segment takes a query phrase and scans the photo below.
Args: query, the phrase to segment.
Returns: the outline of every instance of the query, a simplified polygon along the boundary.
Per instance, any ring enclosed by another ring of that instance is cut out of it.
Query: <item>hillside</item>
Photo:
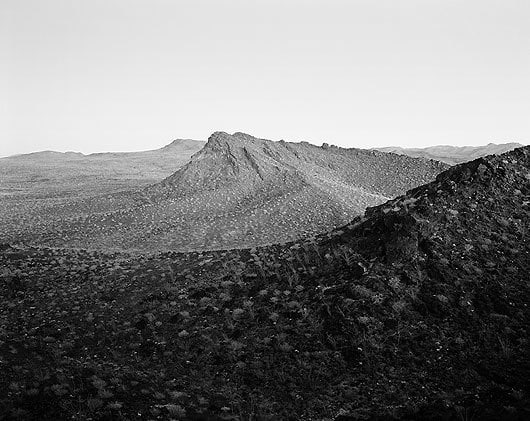
[[[0,264],[4,267],[0,311],[0,419],[105,419],[263,420],[288,419],[354,421],[361,420],[527,420],[530,415],[530,362],[528,356],[530,241],[530,146],[499,156],[491,156],[456,166],[438,175],[434,181],[376,207],[337,230],[311,238],[282,245],[241,250],[161,254],[139,256],[70,250],[2,246]]]
[[[51,151],[46,151],[0,158],[0,196],[12,196],[16,195],[45,197],[50,196],[73,196],[98,194],[146,186],[160,181],[188,162],[191,156],[203,147],[204,142],[185,139],[178,139],[160,149],[140,152],[97,153],[86,155],[74,152],[63,153]]]
[[[9,236],[10,241],[29,241],[35,244],[127,250],[193,250],[252,246],[282,242],[323,232],[342,225],[363,212],[366,207],[376,205],[411,188],[431,180],[446,167],[440,163],[379,152],[323,146],[319,147],[306,143],[273,142],[241,133],[229,134],[216,131],[202,150],[195,154],[187,164],[161,182],[143,189],[58,204],[32,213],[13,214],[8,225],[17,228]]]
[[[442,145],[423,148],[382,147],[375,149],[384,152],[389,152],[419,158],[431,159],[443,162],[450,165],[454,165],[472,160],[489,155],[496,154],[501,154],[522,146],[524,146],[518,143],[497,144],[489,143],[488,145],[480,146],[462,146],[462,147],[446,145]]]
[[[172,195],[216,190],[227,187],[231,188],[235,185],[243,190],[265,182],[286,176],[293,178],[299,178],[324,190],[335,189],[343,193],[347,192],[353,184],[360,190],[359,194],[391,196],[403,191],[409,186],[430,177],[444,166],[419,160],[413,160],[355,148],[347,149],[325,145],[319,147],[306,142],[296,143],[282,141],[276,142],[258,138],[242,133],[229,134],[222,132],[216,132],[209,139],[205,147],[185,166],[160,184]]]

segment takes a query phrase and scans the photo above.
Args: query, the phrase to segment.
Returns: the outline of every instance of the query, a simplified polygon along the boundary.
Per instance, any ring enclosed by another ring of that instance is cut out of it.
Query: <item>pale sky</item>
[[[511,142],[530,143],[530,0],[83,0],[0,0],[0,156],[43,150],[92,152],[146,150],[160,147],[179,137],[206,140],[213,131],[242,132],[274,140],[325,142],[346,147],[369,147],[395,145],[417,147],[439,144],[468,145]]]

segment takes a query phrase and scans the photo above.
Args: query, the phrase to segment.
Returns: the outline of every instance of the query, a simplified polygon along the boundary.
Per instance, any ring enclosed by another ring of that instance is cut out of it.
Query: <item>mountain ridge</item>
[[[387,154],[376,151],[353,148],[344,148],[325,145],[319,146],[306,142],[300,142],[272,141],[255,137],[246,133],[236,132],[231,135],[225,132],[214,132],[210,137],[204,147],[192,157],[190,162],[160,183],[164,187],[178,186],[179,181],[187,180],[188,172],[192,173],[193,177],[204,178],[206,182],[213,177],[224,175],[210,173],[208,166],[223,166],[234,177],[242,172],[254,181],[256,176],[262,181],[268,178],[276,176],[279,172],[287,172],[300,175],[300,166],[308,162],[313,167],[302,172],[318,171],[319,167],[333,170],[335,166],[342,170],[347,170],[354,175],[364,188],[375,189],[389,197],[393,195],[390,187],[375,186],[377,178],[373,166],[365,165],[366,168],[356,168],[362,165],[361,159],[375,161],[379,158],[388,158]],[[398,158],[395,162],[405,165],[410,165],[414,163],[439,169],[444,169],[443,165]],[[394,183],[405,183],[399,178],[404,176],[399,174],[398,180],[394,179]],[[352,162],[356,164],[354,168],[345,168]],[[212,183],[217,186],[223,180],[217,180]],[[325,162],[325,158],[329,158],[332,162]],[[342,160],[332,161],[339,156]],[[207,161],[209,165],[201,165]],[[214,157],[214,162],[209,161]]]
[[[502,144],[496,144],[491,142],[486,145],[476,146],[464,146],[438,145],[422,148],[406,148],[394,146],[375,148],[374,149],[385,152],[388,152],[429,159],[433,159],[453,165],[473,160],[483,156],[494,154],[501,154],[522,146],[522,144],[513,142]]]
[[[0,160],[22,159],[42,156],[44,157],[48,156],[63,157],[72,157],[76,156],[81,157],[103,157],[107,155],[121,155],[126,156],[131,154],[134,155],[138,155],[146,153],[153,153],[158,151],[176,148],[180,148],[195,149],[199,146],[203,146],[206,142],[192,139],[179,139],[181,138],[173,140],[169,143],[159,148],[136,151],[116,151],[96,152],[86,153],[74,151],[66,151],[62,152],[54,150],[48,150],[36,151],[0,157]]]
[[[78,196],[99,194],[150,185],[161,180],[189,161],[191,155],[201,149],[204,142],[185,139],[177,139],[162,148],[138,152],[108,152],[85,154],[78,152],[67,152],[45,151],[0,158],[0,192],[7,195],[42,196],[49,193],[55,196]]]

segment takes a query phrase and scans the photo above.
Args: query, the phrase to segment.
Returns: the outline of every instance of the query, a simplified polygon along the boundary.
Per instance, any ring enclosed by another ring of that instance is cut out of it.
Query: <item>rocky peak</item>
[[[216,131],[208,138],[206,146],[210,146],[211,147],[229,142],[230,140],[230,134],[227,133],[222,131]]]
[[[259,139],[255,137],[241,132],[237,132],[231,135],[225,132],[217,131],[212,134],[209,138],[205,148],[206,151],[211,150],[217,150],[229,148],[242,148],[246,146],[259,145],[265,143]]]

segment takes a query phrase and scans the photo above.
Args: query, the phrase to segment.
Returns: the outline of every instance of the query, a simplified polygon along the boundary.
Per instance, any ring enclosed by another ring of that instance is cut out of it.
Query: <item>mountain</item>
[[[52,206],[40,215],[46,230],[40,232],[33,226],[28,227],[28,235],[21,236],[39,244],[67,245],[78,247],[96,247],[144,250],[189,250],[253,246],[287,241],[301,237],[308,237],[343,224],[364,211],[366,207],[378,204],[413,187],[431,180],[447,166],[441,163],[380,152],[313,145],[308,143],[273,142],[241,133],[229,134],[222,132],[215,132],[201,151],[192,156],[190,162],[164,180],[140,191],[125,192]]]
[[[211,136],[203,149],[184,167],[160,183],[160,188],[172,196],[223,189],[236,189],[244,191],[269,182],[282,184],[284,178],[300,179],[325,191],[332,191],[335,196],[345,194],[353,185],[359,189],[357,195],[379,196],[390,197],[405,189],[412,184],[417,184],[439,172],[445,166],[418,160],[414,160],[358,149],[346,149],[325,145],[319,147],[306,142],[294,143],[282,141],[276,142],[258,138],[239,132],[232,135],[222,132],[216,132]]]
[[[431,159],[443,162],[452,165],[469,161],[492,154],[501,154],[519,147],[524,146],[518,143],[497,144],[489,143],[488,145],[482,146],[465,146],[461,147],[445,145],[422,148],[383,147],[376,150],[414,157],[421,158]]]
[[[160,149],[138,152],[98,153],[86,155],[79,153],[46,151],[0,158],[0,196],[9,194],[71,196],[104,193],[131,188],[143,187],[161,180],[189,161],[191,156],[203,147],[204,142],[186,139],[178,139]]]
[[[530,146],[498,156],[489,156],[449,168],[430,182],[369,210],[338,229],[313,237],[284,244],[247,249],[137,255],[3,245],[0,249],[0,265],[5,271],[0,287],[0,362],[4,371],[0,381],[0,418],[52,419],[121,418],[127,419],[168,418],[196,420],[295,419],[349,421],[372,420],[525,420],[530,418],[530,362],[528,352],[530,317],[530,236]]]
[[[177,235],[171,234],[168,238],[180,237],[178,247],[188,244],[195,248],[239,247],[246,244],[256,245],[288,240],[302,236],[310,236],[342,224],[371,206],[434,178],[445,166],[436,163],[357,149],[345,149],[324,145],[320,147],[307,143],[274,142],[238,132],[232,135],[217,131],[211,136],[203,149],[191,158],[190,162],[165,180],[146,191],[156,210],[156,218],[163,216],[164,223],[178,227]]]

